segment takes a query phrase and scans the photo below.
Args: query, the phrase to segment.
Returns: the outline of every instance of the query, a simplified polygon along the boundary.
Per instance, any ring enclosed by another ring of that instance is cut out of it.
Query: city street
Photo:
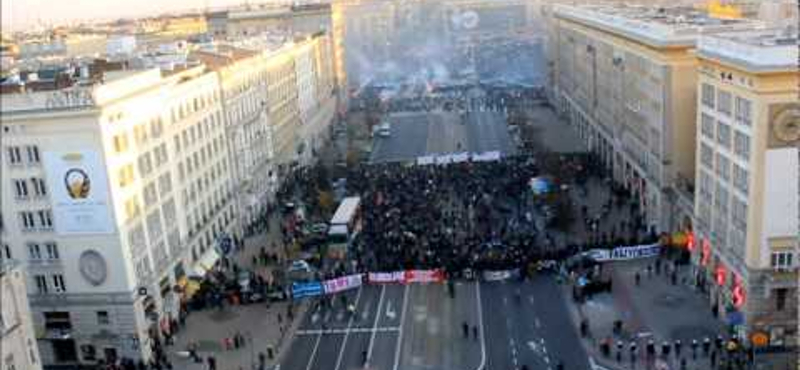
[[[552,277],[540,276],[529,281],[477,282],[456,282],[454,298],[449,297],[445,285],[409,285],[367,286],[343,294],[349,302],[356,302],[356,315],[349,318],[339,296],[333,297],[334,308],[326,310],[309,310],[280,368],[295,370],[335,370],[364,368],[364,354],[369,369],[402,370],[440,369],[445,370],[474,369],[518,369],[525,364],[532,369],[555,369],[559,360],[569,369],[586,369],[589,365],[559,288]],[[466,339],[463,330],[464,322],[469,326]]]

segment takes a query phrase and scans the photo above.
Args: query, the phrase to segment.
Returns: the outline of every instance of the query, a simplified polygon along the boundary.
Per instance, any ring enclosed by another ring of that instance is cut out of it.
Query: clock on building
[[[82,276],[91,284],[97,286],[103,284],[107,277],[107,265],[105,260],[101,254],[94,250],[87,250],[82,253],[79,259],[79,269]]]
[[[787,108],[780,111],[774,116],[772,128],[775,138],[784,143],[792,143],[800,140],[800,107],[793,107],[791,108]]]

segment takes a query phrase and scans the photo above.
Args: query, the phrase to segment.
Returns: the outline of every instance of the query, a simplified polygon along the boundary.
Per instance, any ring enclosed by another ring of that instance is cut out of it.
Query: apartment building
[[[693,52],[698,34],[753,27],[750,21],[714,19],[690,7],[655,7],[616,4],[612,5],[555,6],[551,13],[548,49],[553,87],[550,96],[559,112],[565,116],[591,151],[595,153],[614,179],[625,186],[637,200],[648,229],[654,232],[669,232],[690,227],[693,214],[694,147],[696,70],[698,64]]]
[[[305,34],[328,30],[330,30],[331,20],[331,5],[322,3],[301,5],[296,3],[292,5],[274,5],[268,4],[248,5],[207,13],[206,18],[209,34],[217,39],[248,37],[272,31],[280,30],[292,33]]]
[[[797,30],[787,29],[763,29],[701,37],[697,49],[698,60],[696,158],[695,234],[700,242],[693,255],[700,272],[699,278],[711,286],[711,306],[746,339],[757,333],[768,335],[770,345],[797,345],[798,293],[798,212],[799,193],[798,178],[800,135],[800,79],[797,72],[798,48]]]
[[[201,61],[219,75],[224,114],[226,118],[226,135],[231,151],[240,225],[244,229],[258,220],[272,201],[284,174],[294,166],[302,166],[311,163],[328,136],[330,125],[335,117],[337,97],[334,86],[333,63],[330,37],[321,31],[289,43],[270,44],[248,38],[219,44],[214,48],[191,53],[191,58]]]
[[[44,92],[1,95],[2,140],[1,165],[3,241],[11,255],[25,263],[29,274],[28,290],[35,330],[44,364],[90,364],[102,360],[151,358],[151,345],[166,320],[177,316],[182,295],[180,287],[187,275],[201,275],[219,257],[214,247],[224,235],[235,235],[232,226],[237,207],[233,197],[232,166],[225,131],[218,77],[201,66],[167,74],[156,69],[106,73],[103,84]]]
[[[3,245],[3,252],[0,261],[0,290],[2,294],[2,310],[0,310],[0,355],[0,367],[4,370],[41,370],[42,366],[31,317],[31,313],[28,301],[26,283],[26,276],[20,263],[9,258],[10,251]]]

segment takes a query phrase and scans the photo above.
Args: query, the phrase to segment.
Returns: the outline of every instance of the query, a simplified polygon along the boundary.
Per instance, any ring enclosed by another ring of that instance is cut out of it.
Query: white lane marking
[[[317,338],[311,354],[309,358],[309,361],[306,367],[306,370],[311,370],[313,363],[315,357],[318,350],[319,344],[320,344],[322,335],[321,336],[321,333],[317,335]]]
[[[367,369],[371,360],[374,346],[375,339],[377,334],[377,328],[380,315],[381,308],[384,300],[385,289],[385,285],[381,287],[381,291],[379,299],[379,303],[376,312],[377,313],[374,320],[373,326],[373,330],[368,347],[367,356],[367,360],[365,366]]]
[[[348,321],[347,330],[349,331],[345,332],[345,336],[339,352],[334,370],[339,370],[343,357],[346,346],[349,336],[351,327],[353,323],[354,319],[356,315],[351,315]],[[363,288],[359,287],[355,301],[354,307],[358,307],[359,302],[361,297],[362,289]]]
[[[395,332],[399,332],[400,328],[398,327],[383,327],[379,328],[362,328],[340,329],[329,329],[321,330],[317,329],[311,330],[299,330],[294,334],[300,336],[307,335],[330,334],[362,333],[371,333],[375,332],[384,333]]]
[[[535,318],[535,327],[538,329],[542,328],[541,327],[541,323],[539,319],[537,318]]]
[[[533,304],[534,306],[534,296],[531,296],[530,295],[529,300],[532,306]]]
[[[483,322],[482,304],[480,292],[480,283],[476,282],[477,303],[478,305],[478,318],[480,330],[481,348],[481,362],[476,370],[483,370],[486,364],[486,357],[485,332],[485,328]]]
[[[547,364],[551,363],[550,362],[549,356],[545,356],[544,359],[545,363]]]
[[[596,363],[593,357],[589,357],[589,361],[590,367],[591,370],[608,370],[607,368],[600,365]]]
[[[397,315],[393,308],[393,306],[391,300],[387,300],[386,308],[386,312],[385,313],[386,317],[390,319],[391,320],[395,319]]]
[[[404,332],[403,327],[408,303],[409,285],[404,285],[404,291],[402,307],[400,317],[400,328],[398,337],[396,345],[395,358],[393,366],[393,370],[398,370],[400,359],[400,353]]]

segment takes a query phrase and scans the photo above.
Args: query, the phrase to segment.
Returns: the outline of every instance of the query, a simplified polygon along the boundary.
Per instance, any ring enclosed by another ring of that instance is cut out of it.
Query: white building
[[[232,196],[231,165],[224,127],[218,76],[199,67],[167,75],[155,70],[108,73],[103,84],[88,88],[2,96],[2,150],[1,165],[3,239],[12,254],[26,263],[30,279],[28,290],[43,364],[91,363],[102,358],[107,360],[124,357],[148,359],[151,355],[151,337],[159,334],[160,324],[177,315],[181,297],[176,288],[187,274],[203,274],[204,268],[218,257],[213,248],[219,235],[230,233],[236,207]]]
[[[7,253],[11,253],[4,245],[0,262],[0,290],[2,294],[2,309],[0,313],[0,349],[0,367],[4,370],[41,370],[42,366],[32,324],[30,306],[29,308],[26,286],[26,276],[18,262],[8,259]]]

